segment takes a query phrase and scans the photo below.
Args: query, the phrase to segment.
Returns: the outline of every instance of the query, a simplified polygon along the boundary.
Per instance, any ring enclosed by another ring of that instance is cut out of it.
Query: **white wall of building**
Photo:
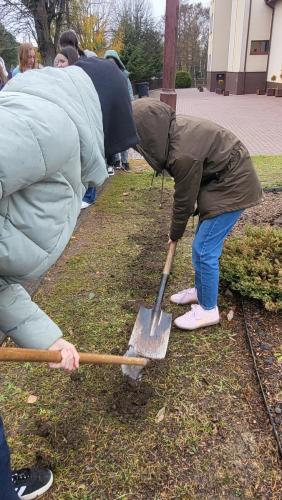
[[[277,78],[276,82],[282,83],[282,29],[282,0],[278,0],[275,5],[274,17],[273,22],[272,35],[270,53],[268,72],[267,81],[271,81],[271,77],[275,74]]]
[[[262,0],[252,0],[250,24],[248,46],[247,54],[246,72],[259,72],[266,71],[267,65],[268,55],[250,55],[251,41],[264,40],[270,40],[270,36],[272,15],[272,9]]]
[[[244,71],[246,48],[247,33],[248,29],[248,24],[250,4],[250,0],[233,0],[232,5],[231,19],[230,36],[229,50],[228,59],[228,72],[240,72]]]
[[[208,71],[222,72],[227,70],[228,64],[228,52],[230,28],[232,3],[232,0],[212,0],[210,11],[211,18],[208,53]]]

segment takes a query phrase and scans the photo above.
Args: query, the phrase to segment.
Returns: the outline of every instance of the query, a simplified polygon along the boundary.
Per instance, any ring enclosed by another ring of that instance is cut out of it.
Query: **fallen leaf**
[[[156,416],[155,421],[156,423],[160,423],[164,418],[165,412],[165,407],[164,407],[160,409]]]
[[[231,321],[233,319],[234,315],[234,311],[231,309],[227,315],[228,322],[229,321]]]
[[[37,396],[31,395],[30,395],[27,400],[27,403],[30,404],[34,404],[37,400],[38,399]]]

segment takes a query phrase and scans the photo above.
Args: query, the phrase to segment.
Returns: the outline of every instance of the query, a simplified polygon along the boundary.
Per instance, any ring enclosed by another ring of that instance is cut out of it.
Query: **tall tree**
[[[206,75],[209,25],[209,9],[204,7],[200,2],[196,4],[190,4],[189,0],[183,0],[180,6],[178,31],[177,52],[177,69],[189,71],[194,81],[198,78],[204,79]]]
[[[16,65],[17,61],[18,48],[18,44],[14,36],[6,30],[4,26],[0,23],[0,55],[4,60],[7,67],[8,68],[12,66],[10,65]]]
[[[20,34],[29,39],[33,38],[36,42],[42,59],[43,64],[52,64],[56,51],[59,35],[62,28],[64,17],[67,11],[67,6],[68,0],[0,0],[0,18],[7,28],[16,35]]]
[[[154,21],[148,0],[124,0],[116,3],[115,16],[115,24],[116,30],[123,34],[123,49],[121,52],[121,56],[130,74],[132,80],[140,80],[160,75],[162,68],[162,36]]]
[[[108,44],[110,11],[113,5],[113,0],[71,0],[68,7],[67,27],[74,29],[78,37],[80,45],[82,48],[94,51],[99,55],[103,55],[104,52]]]

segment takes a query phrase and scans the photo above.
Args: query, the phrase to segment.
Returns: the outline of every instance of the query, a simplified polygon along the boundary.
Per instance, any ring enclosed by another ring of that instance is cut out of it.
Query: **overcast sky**
[[[165,13],[166,0],[151,0],[152,8],[153,15],[157,18],[158,18],[164,15]],[[191,3],[197,3],[199,2],[206,6],[209,6],[210,4],[210,0],[190,0]]]

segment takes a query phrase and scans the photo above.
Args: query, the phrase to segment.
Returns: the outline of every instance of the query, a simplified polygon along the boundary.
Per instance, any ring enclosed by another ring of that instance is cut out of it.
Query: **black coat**
[[[105,155],[108,160],[113,154],[121,152],[135,146],[138,142],[138,137],[132,113],[132,108],[128,90],[127,82],[122,73],[116,65],[106,60],[96,57],[82,58],[75,64],[83,69],[91,79],[99,96],[102,112],[103,120]]]

